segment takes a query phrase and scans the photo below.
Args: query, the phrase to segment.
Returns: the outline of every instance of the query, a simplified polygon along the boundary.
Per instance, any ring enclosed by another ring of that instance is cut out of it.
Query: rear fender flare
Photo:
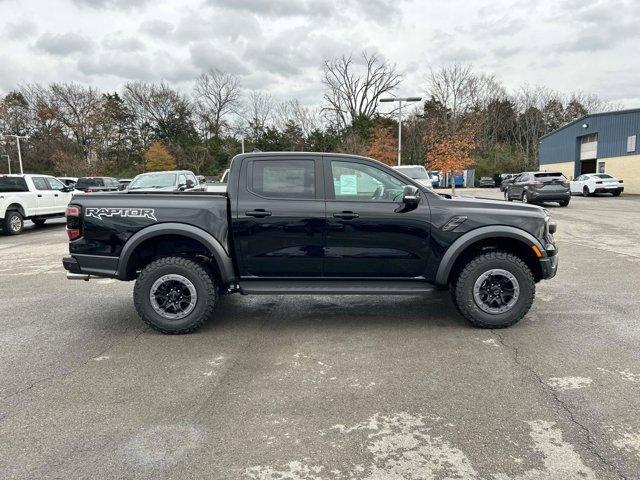
[[[208,248],[217,263],[220,272],[222,283],[226,284],[235,280],[235,274],[232,259],[222,246],[218,240],[209,233],[202,229],[191,225],[176,223],[162,223],[149,226],[135,233],[125,244],[120,255],[117,272],[117,278],[121,280],[127,280],[127,271],[130,259],[136,248],[145,241],[155,237],[167,235],[178,235],[188,237],[198,241]]]
[[[511,238],[522,242],[528,245],[537,247],[544,257],[547,256],[544,248],[540,242],[530,233],[516,227],[502,226],[488,226],[478,228],[464,234],[460,237],[448,248],[441,261],[437,271],[435,283],[444,286],[448,283],[448,279],[452,269],[457,259],[467,247],[478,241],[489,238]]]

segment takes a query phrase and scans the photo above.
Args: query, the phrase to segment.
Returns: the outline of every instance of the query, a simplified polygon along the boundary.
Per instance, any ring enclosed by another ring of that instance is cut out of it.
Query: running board
[[[438,290],[434,286],[424,281],[411,281],[395,280],[391,281],[379,280],[288,280],[242,280],[239,286],[242,294],[266,295],[313,295],[317,294],[332,295],[422,295]]]

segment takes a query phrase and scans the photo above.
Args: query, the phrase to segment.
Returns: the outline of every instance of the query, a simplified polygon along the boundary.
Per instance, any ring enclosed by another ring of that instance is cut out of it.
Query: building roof
[[[585,115],[573,121],[566,124],[559,128],[540,137],[540,141],[541,140],[546,137],[550,136],[571,126],[581,122],[589,118],[604,116],[609,116],[621,114],[636,113],[640,113],[640,108],[634,108],[636,109],[631,109],[611,111],[606,112],[594,113]]]

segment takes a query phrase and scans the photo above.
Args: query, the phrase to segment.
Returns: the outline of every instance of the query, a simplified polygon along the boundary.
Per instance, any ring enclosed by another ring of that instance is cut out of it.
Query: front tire
[[[156,331],[167,334],[184,334],[193,332],[200,328],[206,320],[212,316],[217,299],[217,290],[214,277],[205,266],[191,259],[180,257],[163,257],[152,262],[143,269],[135,284],[133,296],[136,310],[144,322]]]
[[[451,293],[453,298],[453,302],[459,312],[474,326],[480,328],[504,328],[513,325],[522,319],[531,307],[535,294],[535,282],[531,271],[524,261],[515,255],[502,251],[495,251],[481,254],[470,260],[459,272],[452,283]]]
[[[17,211],[8,211],[5,215],[2,226],[5,234],[10,235],[17,235],[23,232],[24,226],[24,221],[22,215]]]
[[[591,194],[589,190],[588,186],[585,185],[583,188],[583,196],[585,197],[589,197]]]
[[[526,192],[523,192],[522,197],[521,199],[522,203],[529,203],[529,200],[526,194]]]

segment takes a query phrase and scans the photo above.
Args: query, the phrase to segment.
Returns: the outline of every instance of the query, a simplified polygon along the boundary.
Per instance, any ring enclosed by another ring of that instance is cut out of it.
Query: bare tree
[[[164,82],[158,84],[135,81],[127,83],[123,90],[123,97],[128,107],[135,116],[137,127],[144,145],[146,146],[149,140],[150,130],[157,129],[170,124],[177,116],[191,113],[191,107],[187,98]]]
[[[320,116],[320,110],[302,105],[297,99],[292,99],[278,104],[275,109],[275,122],[277,127],[282,130],[286,128],[286,125],[291,123],[300,128],[306,139],[313,131],[319,129],[322,124]]]
[[[204,127],[205,132],[210,132],[214,137],[219,138],[221,133],[222,128],[228,125],[225,119],[229,114],[237,112],[241,101],[241,86],[240,81],[237,76],[216,69],[212,69],[207,72],[200,75],[196,81],[194,89],[194,96],[196,100],[198,115]]]
[[[249,131],[255,142],[264,132],[264,130],[274,121],[275,108],[276,104],[274,99],[269,93],[260,91],[253,90],[247,95],[242,116],[241,128],[243,133]]]
[[[324,61],[322,82],[325,88],[324,99],[326,104],[322,109],[329,120],[339,128],[343,128],[360,116],[370,117],[376,113],[380,96],[396,88],[402,81],[401,75],[397,72],[396,67],[374,53],[370,54],[365,51],[361,54],[362,65],[358,65],[351,56],[344,56]]]
[[[463,66],[458,64],[443,67],[438,70],[431,70],[428,77],[427,84],[427,93],[433,100],[444,107],[443,113],[452,119],[456,119],[472,110],[478,98],[480,89],[479,80],[473,73],[470,65]]]

